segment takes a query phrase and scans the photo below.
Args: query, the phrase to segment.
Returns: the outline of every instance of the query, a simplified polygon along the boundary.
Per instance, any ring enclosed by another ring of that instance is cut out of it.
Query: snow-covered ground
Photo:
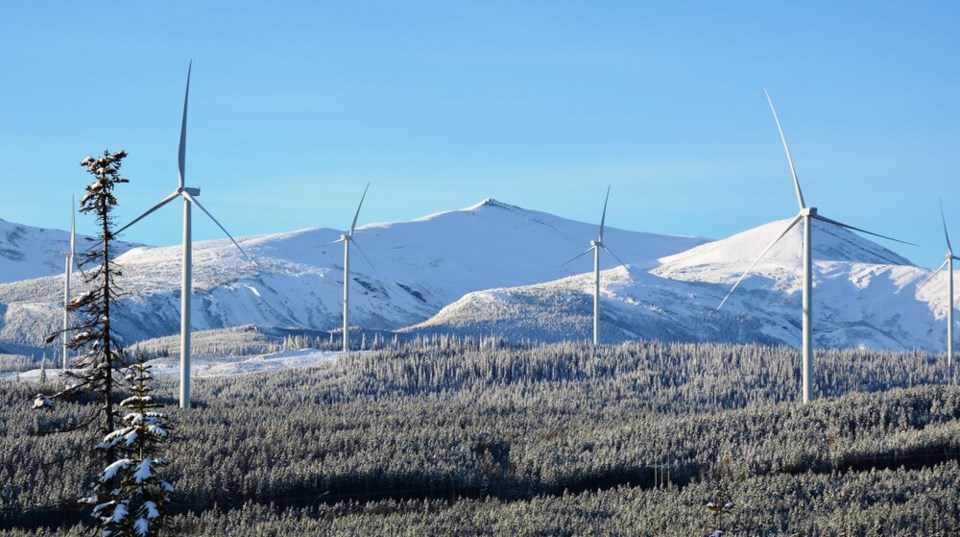
[[[304,350],[291,350],[252,356],[193,356],[191,378],[215,377],[263,372],[292,368],[304,368],[315,367],[343,356],[342,352],[302,349]],[[155,377],[179,378],[179,357],[166,357],[147,361],[152,367],[151,371]],[[39,382],[41,374],[40,368],[19,373],[10,372],[0,372],[0,380],[11,380],[18,378],[23,382]],[[59,369],[47,369],[46,374],[50,380],[55,379],[59,373]]]
[[[305,368],[314,367],[338,358],[344,353],[337,351],[322,351],[314,349],[303,349],[278,352],[253,356],[236,357],[232,356],[205,356],[192,359],[192,377],[214,377],[264,372],[292,368]],[[152,371],[158,376],[179,377],[180,366],[178,355],[173,357],[159,358],[149,362],[153,367]]]

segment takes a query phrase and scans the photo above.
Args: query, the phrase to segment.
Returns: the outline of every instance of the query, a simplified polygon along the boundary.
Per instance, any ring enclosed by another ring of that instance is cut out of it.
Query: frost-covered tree
[[[118,537],[125,536],[148,537],[157,535],[162,527],[161,509],[168,500],[174,486],[160,476],[160,470],[167,462],[155,454],[159,446],[169,438],[169,427],[165,425],[165,416],[155,410],[160,406],[153,401],[149,384],[152,379],[150,368],[141,355],[138,363],[133,366],[127,376],[132,394],[118,405],[128,411],[122,418],[122,425],[104,437],[97,449],[114,453],[119,457],[103,470],[94,489],[94,495],[83,500],[94,505],[92,515],[98,520],[98,529],[103,537]]]
[[[714,499],[705,505],[712,518],[712,524],[715,528],[710,535],[713,537],[721,537],[725,534],[723,529],[725,516],[730,514],[734,504],[730,499],[725,498],[719,489],[714,491]]]
[[[114,429],[117,416],[115,405],[115,377],[125,365],[123,352],[111,330],[111,305],[119,293],[112,279],[121,273],[112,259],[110,248],[113,238],[113,208],[118,204],[113,192],[116,185],[129,182],[119,172],[127,153],[123,150],[112,153],[106,150],[99,158],[87,157],[80,163],[95,178],[86,188],[86,193],[80,200],[80,213],[93,213],[99,229],[99,247],[90,248],[84,254],[81,265],[95,267],[84,274],[88,290],[72,300],[68,310],[80,313],[80,325],[71,329],[75,335],[68,346],[74,350],[84,349],[84,353],[74,360],[73,367],[80,370],[76,373],[67,372],[67,378],[73,381],[64,389],[52,395],[37,394],[34,399],[34,408],[50,407],[55,400],[84,393],[94,393],[99,401],[96,411],[71,429],[86,427],[99,420],[98,432],[103,435]],[[109,461],[113,453],[106,454]]]
[[[94,513],[103,536],[149,535],[154,521],[159,515],[159,507],[166,498],[168,484],[153,475],[153,467],[161,465],[162,461],[145,455],[145,450],[167,434],[157,423],[159,414],[146,412],[145,393],[126,400],[119,406],[133,406],[133,411],[121,419],[116,401],[119,397],[118,386],[126,366],[123,350],[116,339],[111,326],[112,306],[119,293],[113,279],[121,273],[111,257],[111,243],[114,239],[112,210],[118,204],[113,192],[116,185],[129,181],[119,174],[126,151],[105,151],[101,157],[86,157],[80,164],[94,177],[80,201],[80,212],[94,214],[99,230],[99,244],[84,253],[81,266],[94,267],[85,273],[86,290],[70,302],[69,309],[78,313],[79,325],[72,328],[74,335],[69,345],[71,349],[84,351],[72,363],[75,372],[66,372],[69,385],[59,392],[49,395],[41,393],[34,397],[34,408],[51,408],[57,399],[85,395],[97,399],[93,411],[68,426],[47,424],[44,432],[51,432],[82,429],[95,424],[98,438],[97,451],[102,453],[107,466],[94,486],[94,495],[81,501],[94,503]],[[144,368],[131,378],[136,384],[134,392],[144,391],[149,374]],[[138,524],[135,532],[126,531],[133,525],[122,526],[128,518]],[[124,428],[116,430],[117,421],[124,421]],[[123,452],[128,457],[117,459],[117,452]],[[117,431],[128,431],[119,436]]]

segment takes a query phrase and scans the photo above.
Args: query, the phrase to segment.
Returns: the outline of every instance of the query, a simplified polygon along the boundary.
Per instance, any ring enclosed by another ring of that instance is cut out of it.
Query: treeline
[[[169,474],[179,487],[174,502],[182,510],[243,508],[230,515],[209,514],[180,520],[202,534],[238,534],[225,530],[246,512],[261,514],[281,531],[288,518],[346,534],[370,524],[396,522],[398,530],[411,531],[433,518],[532,521],[512,533],[534,532],[541,511],[595,512],[594,501],[606,504],[603,521],[638,524],[632,509],[655,509],[654,497],[688,515],[674,522],[688,530],[708,520],[702,506],[717,485],[735,498],[740,523],[763,529],[803,520],[803,507],[827,490],[837,490],[836,513],[827,509],[817,528],[874,523],[893,506],[844,512],[843,493],[888,504],[882,479],[869,477],[871,468],[887,468],[883,480],[919,483],[902,490],[891,505],[926,505],[922,490],[948,490],[960,480],[954,460],[960,457],[960,389],[947,384],[940,359],[925,355],[846,351],[817,353],[817,403],[799,406],[799,352],[783,347],[641,343],[605,347],[571,344],[516,348],[495,340],[437,339],[346,357],[310,368],[243,376],[196,380],[196,409],[174,413],[179,440],[168,447]],[[0,389],[0,526],[37,524],[72,505],[92,473],[82,470],[88,455],[83,438],[68,435],[36,437],[39,417],[25,410],[34,388],[7,382]],[[70,423],[85,411],[67,403],[43,418]],[[549,520],[569,520],[571,534],[580,534],[598,519],[556,515]],[[766,497],[762,491],[780,484],[806,499]],[[175,384],[165,383],[156,390],[174,404]],[[959,528],[955,505],[944,520]],[[284,507],[275,514],[253,504],[272,504]],[[670,482],[672,493],[646,489]],[[915,517],[907,519],[924,525],[935,519]],[[462,495],[478,501],[451,502]]]
[[[301,329],[266,328],[250,325],[208,330],[194,332],[191,337],[192,345],[191,349],[194,356],[244,356],[273,353],[288,350],[310,349],[340,351],[342,345],[339,332]],[[404,336],[388,332],[376,331],[358,331],[352,335],[352,347],[357,350],[379,350],[398,347],[403,343],[415,341],[427,344],[441,338],[425,338]],[[128,348],[128,354],[136,356],[142,354],[148,359],[179,355],[180,335],[171,335],[138,342]]]

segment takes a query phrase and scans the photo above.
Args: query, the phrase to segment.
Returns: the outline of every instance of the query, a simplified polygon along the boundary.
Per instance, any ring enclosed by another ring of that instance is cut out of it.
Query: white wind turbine
[[[947,230],[942,204],[941,201],[941,216],[947,248],[946,257],[944,262],[918,289],[924,286],[940,273],[945,267],[948,269],[948,299],[947,322],[947,371],[952,373],[953,349],[954,300],[953,265],[953,260],[960,260],[960,258],[953,253]]]
[[[343,296],[343,323],[342,350],[345,352],[349,351],[349,279],[350,243],[354,242],[361,254],[372,265],[353,238],[355,228],[361,207],[370,184],[367,183],[355,213],[349,232],[341,235],[340,238],[327,244],[335,244],[341,242],[344,244],[344,255]]]
[[[605,217],[610,191],[610,187],[608,186],[602,215],[599,230],[599,236],[597,240],[590,240],[590,246],[588,249],[562,264],[563,265],[570,263],[592,251],[594,254],[594,282],[593,317],[593,343],[595,346],[599,345],[599,319],[600,315],[599,311],[600,303],[600,249],[605,250],[617,260],[622,265],[626,268],[626,264],[621,260],[604,244],[603,240],[605,224]]]
[[[187,117],[190,77],[192,66],[192,61],[188,71],[179,144],[178,162],[179,182],[178,188],[156,205],[117,231],[117,235],[147,216],[178,197],[183,197],[183,240],[181,306],[181,322],[180,333],[181,337],[180,408],[190,408],[190,402],[191,340],[192,256],[192,230],[191,209],[194,204],[200,209],[220,228],[247,259],[253,261],[224,227],[196,199],[200,194],[200,188],[185,187],[185,157]]]
[[[67,252],[62,252],[61,256],[65,258],[64,302],[63,319],[62,348],[62,369],[65,370],[69,368],[69,350],[68,346],[70,342],[69,315],[68,306],[69,306],[71,291],[71,278],[74,264],[76,236],[75,229],[75,199],[72,199],[71,208],[71,223],[70,250]]]
[[[820,215],[815,207],[808,207],[805,203],[787,142],[775,108],[769,94],[763,89],[774,117],[792,175],[799,208],[799,212],[778,237],[771,242],[739,278],[718,306],[719,311],[734,291],[755,266],[796,224],[802,221],[804,229],[803,240],[802,316],[802,399],[805,404],[813,398],[812,382],[813,378],[812,315],[812,259],[811,232],[812,220],[816,220],[905,244],[912,244],[845,224]]]

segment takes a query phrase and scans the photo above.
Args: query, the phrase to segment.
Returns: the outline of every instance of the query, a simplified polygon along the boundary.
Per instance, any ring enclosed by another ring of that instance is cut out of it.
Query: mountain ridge
[[[497,335],[518,340],[587,339],[592,325],[592,261],[588,256],[564,265],[595,239],[598,226],[519,207],[490,198],[462,209],[437,212],[410,221],[371,223],[356,228],[351,269],[351,316],[354,326],[413,334],[446,332],[470,335]],[[799,345],[800,229],[796,227],[759,263],[722,310],[716,308],[733,283],[789,221],[773,221],[720,240],[653,234],[607,227],[604,241],[627,265],[602,252],[601,337],[605,343],[638,338],[674,341],[720,341]],[[194,330],[250,325],[334,331],[341,325],[342,245],[333,243],[343,231],[330,228],[310,228],[283,233],[237,238],[258,264],[248,262],[227,239],[194,242]],[[855,232],[814,224],[814,337],[817,346],[925,350],[933,353],[944,346],[942,319],[947,312],[943,281],[935,280],[920,290],[915,289],[931,272]],[[158,247],[134,246],[117,258],[125,274],[116,281],[127,293],[114,322],[128,344],[179,332],[180,246]],[[56,275],[0,284],[0,346],[40,353],[43,337],[60,325],[61,277]]]
[[[367,224],[356,228],[351,266],[351,318],[359,327],[395,330],[427,320],[443,307],[474,290],[530,284],[578,273],[579,269],[561,263],[576,254],[596,235],[596,226],[488,199],[464,209],[438,212],[410,221]],[[265,326],[296,326],[325,330],[335,329],[341,323],[342,244],[330,244],[343,232],[328,228],[312,228],[292,232],[237,238],[258,264],[249,263],[227,239],[195,242],[193,254],[194,307],[193,324],[196,330],[253,324]],[[128,343],[178,332],[179,326],[180,246],[153,247],[135,247],[116,258],[124,274],[115,282],[131,295],[122,299],[113,323]],[[39,341],[59,323],[61,287],[57,275],[0,285],[0,304],[6,305],[0,328],[0,343],[39,348]],[[657,258],[703,243],[707,239],[659,235],[608,228],[606,241],[633,264],[654,266]],[[615,266],[614,260],[604,260],[604,267]]]

